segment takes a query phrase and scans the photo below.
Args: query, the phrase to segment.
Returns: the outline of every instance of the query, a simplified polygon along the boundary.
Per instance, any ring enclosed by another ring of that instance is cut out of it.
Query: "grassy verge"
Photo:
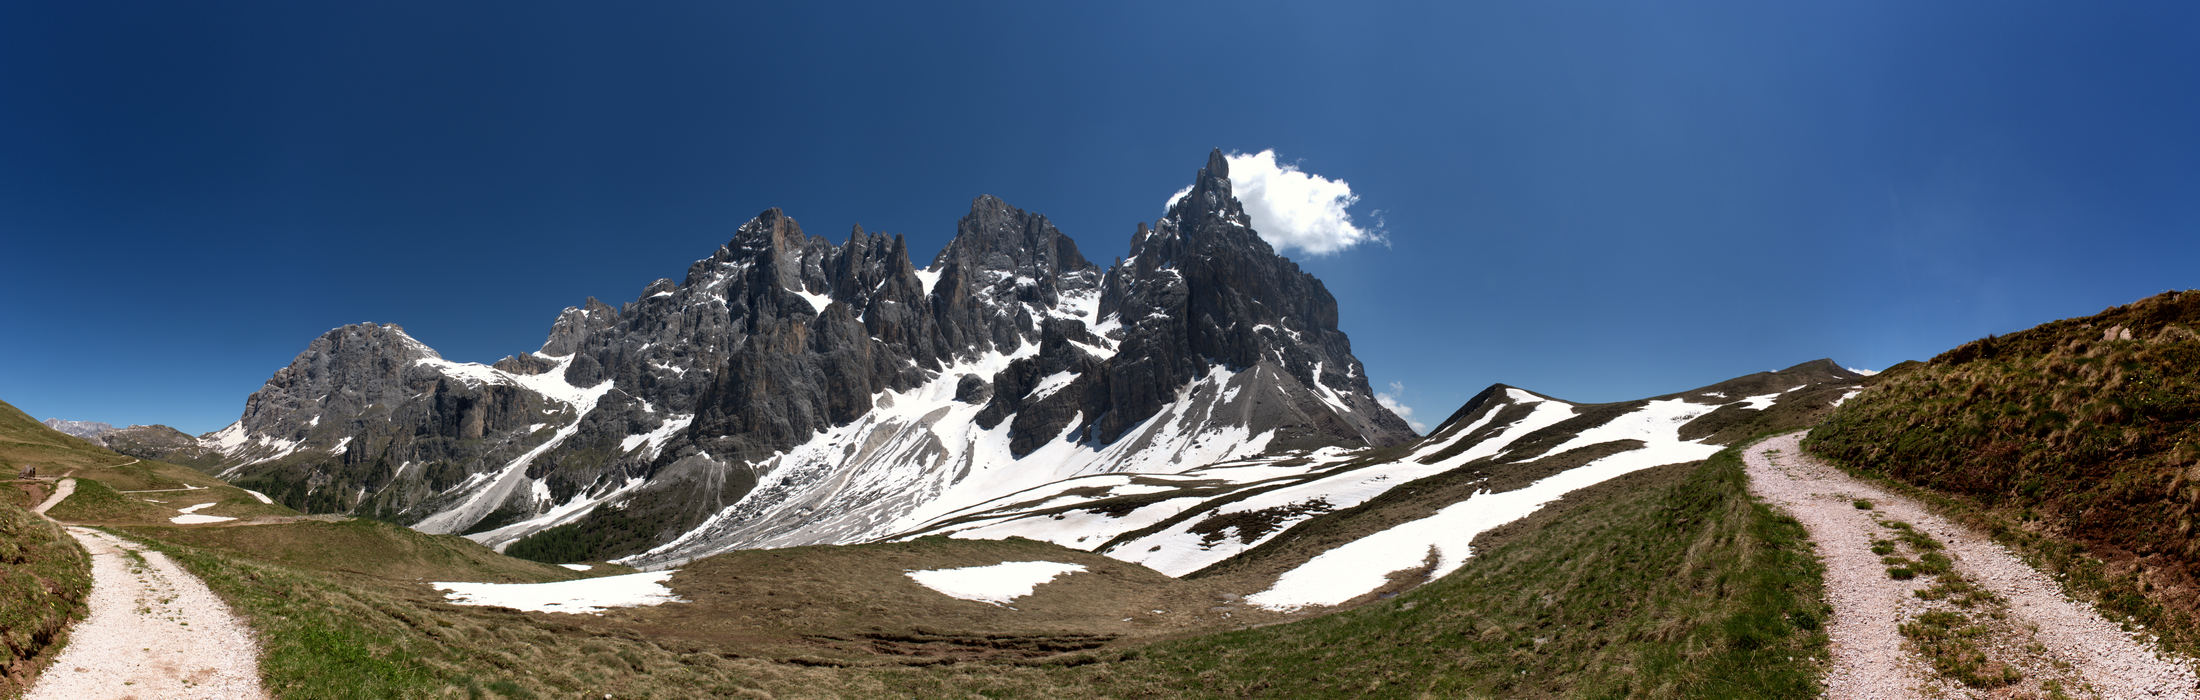
[[[0,504],[0,697],[12,697],[27,689],[28,679],[66,644],[68,624],[84,616],[91,582],[90,558],[61,528],[11,504]]]

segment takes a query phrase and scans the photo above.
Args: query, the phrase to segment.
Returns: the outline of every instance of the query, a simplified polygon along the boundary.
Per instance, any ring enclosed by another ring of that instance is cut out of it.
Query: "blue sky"
[[[893,3],[749,8],[730,3],[63,3],[0,6],[0,321],[0,397],[35,415],[215,430],[241,414],[244,398],[323,330],[355,321],[397,322],[453,360],[485,361],[538,348],[558,310],[592,295],[617,305],[710,252],[758,210],[781,206],[814,234],[843,238],[852,224],[908,235],[921,264],[944,244],[973,196],[987,192],[1054,219],[1095,261],[1115,258],[1215,147],[1250,154],[1269,149],[1304,172],[1349,184],[1353,222],[1386,240],[1294,259],[1327,282],[1369,375],[1432,425],[1492,381],[1585,401],[1632,399],[1825,356],[1871,369],[2200,280],[2200,4],[1884,2],[1275,4]]]

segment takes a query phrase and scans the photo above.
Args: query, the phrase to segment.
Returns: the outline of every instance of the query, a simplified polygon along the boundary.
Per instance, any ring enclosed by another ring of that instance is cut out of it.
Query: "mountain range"
[[[1324,285],[1263,242],[1231,188],[1227,162],[1218,149],[1158,222],[1137,225],[1127,257],[1101,269],[1047,219],[987,195],[975,199],[950,242],[923,268],[913,264],[904,238],[855,229],[839,244],[811,235],[777,208],[759,214],[679,279],[659,279],[617,308],[592,298],[559,314],[539,350],[484,365],[449,361],[393,324],[349,324],[322,335],[248,398],[239,421],[198,439],[143,445],[144,455],[196,466],[306,512],[345,513],[398,522],[431,533],[462,533],[489,545],[668,563],[735,548],[871,541],[1003,496],[1073,477],[1124,472],[1167,473],[1279,451],[1392,447],[1416,439],[1410,427],[1376,401]]]
[[[1515,518],[1571,491],[1643,468],[1694,461],[1771,427],[1806,423],[1853,394],[1863,376],[1822,360],[1666,396],[1613,404],[1578,404],[1499,384],[1481,393],[1424,438],[1376,401],[1325,287],[1265,243],[1231,188],[1227,162],[1217,150],[1158,222],[1137,225],[1127,256],[1102,270],[1044,217],[981,195],[929,266],[915,266],[903,238],[855,230],[840,244],[809,235],[779,209],[763,211],[679,280],[660,279],[618,308],[592,298],[559,314],[540,350],[484,365],[449,361],[393,324],[362,323],[329,330],[250,396],[239,421],[198,439],[153,426],[90,431],[117,451],[198,467],[303,512],[357,515],[467,537],[520,557],[666,567],[733,550],[884,541],[943,534],[961,538],[1025,537],[1108,555],[1179,577],[1212,567],[1311,521],[1375,507],[1392,488],[1437,476],[1515,495]],[[1270,595],[1276,608],[1339,604],[1381,586],[1376,580]],[[1432,547],[1455,567],[1474,529],[1453,527],[1445,539],[1407,544],[1392,570],[1409,569]],[[1436,519],[1449,502],[1394,515]],[[1303,557],[1263,558],[1277,566],[1317,566]]]

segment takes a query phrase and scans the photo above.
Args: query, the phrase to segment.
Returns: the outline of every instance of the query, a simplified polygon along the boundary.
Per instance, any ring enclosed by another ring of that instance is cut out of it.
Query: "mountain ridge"
[[[953,240],[922,270],[911,261],[905,239],[854,229],[841,245],[811,235],[777,208],[761,212],[678,281],[660,279],[617,308],[594,298],[560,312],[540,350],[487,365],[450,362],[394,325],[358,324],[331,329],[250,398],[239,422],[205,437],[221,474],[307,511],[360,513],[438,532],[469,533],[501,547],[552,528],[590,521],[599,554],[634,553],[718,522],[725,542],[813,543],[860,536],[941,497],[964,497],[979,483],[1036,479],[1049,470],[1084,471],[1245,456],[1265,449],[1333,444],[1388,445],[1412,439],[1410,428],[1378,403],[1336,320],[1335,301],[1320,284],[1261,240],[1228,187],[1227,165],[1217,150],[1163,219],[1136,227],[1130,259],[1103,271],[1045,218],[986,194],[974,199]],[[816,440],[831,435],[906,448],[861,465],[843,455],[829,470],[800,454],[833,452]],[[807,517],[772,505],[804,497],[829,509],[864,512],[864,521],[797,535]],[[921,478],[886,476],[888,462],[923,462]],[[928,405],[925,414],[883,418],[881,404]],[[969,426],[937,427],[948,413]],[[781,490],[769,499],[754,497],[759,486]]]

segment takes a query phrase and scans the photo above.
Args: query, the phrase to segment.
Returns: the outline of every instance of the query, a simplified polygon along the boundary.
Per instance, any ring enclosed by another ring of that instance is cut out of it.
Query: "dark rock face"
[[[352,325],[325,334],[251,397],[240,423],[202,440],[223,452],[227,476],[298,507],[369,514],[502,545],[555,526],[598,556],[629,554],[666,542],[734,509],[774,522],[774,542],[803,542],[801,519],[856,502],[823,490],[836,466],[826,463],[796,480],[782,459],[806,443],[817,454],[869,455],[895,444],[903,460],[932,460],[955,473],[938,484],[859,499],[883,519],[922,505],[984,462],[948,415],[986,432],[1006,427],[1007,460],[1023,460],[1059,440],[1093,453],[1125,439],[1122,455],[1160,447],[1169,436],[1242,428],[1270,448],[1394,444],[1414,437],[1403,421],[1377,405],[1324,286],[1262,242],[1234,197],[1218,150],[1186,195],[1150,228],[1140,224],[1128,259],[1104,273],[1044,217],[982,195],[957,225],[957,235],[924,271],[913,266],[904,238],[855,230],[840,245],[810,235],[777,208],[759,214],[678,281],[657,280],[620,308],[591,299],[559,315],[540,351],[484,366],[450,363],[394,326]],[[909,414],[886,428],[838,438],[836,428],[861,423],[897,396]],[[577,499],[602,506],[562,520],[542,515]],[[914,407],[941,381],[938,397],[974,411]],[[773,503],[807,498],[815,504],[781,514]],[[749,534],[717,535],[738,547]]]
[[[541,439],[530,426],[573,416],[575,409],[518,384],[493,382],[447,370],[452,364],[393,325],[366,324],[341,327],[325,333],[249,398],[241,421],[201,440],[228,456],[222,476],[304,510],[353,512],[393,518],[406,505],[430,499],[471,472],[464,466],[509,459]]]
[[[1272,367],[1316,392],[1335,393],[1351,410],[1322,413],[1335,421],[1281,411],[1254,417],[1254,425],[1285,430],[1296,439],[1273,448],[1302,447],[1346,436],[1367,444],[1390,445],[1415,437],[1402,420],[1376,404],[1364,372],[1339,329],[1336,300],[1319,281],[1279,255],[1258,236],[1231,190],[1226,162],[1217,150],[1198,174],[1194,186],[1150,231],[1142,226],[1132,243],[1130,258],[1107,274],[1099,313],[1120,318],[1125,342],[1107,377],[1101,404],[1106,407],[1091,436],[1106,442],[1152,414],[1169,398],[1164,392],[1204,374],[1210,366]]]

